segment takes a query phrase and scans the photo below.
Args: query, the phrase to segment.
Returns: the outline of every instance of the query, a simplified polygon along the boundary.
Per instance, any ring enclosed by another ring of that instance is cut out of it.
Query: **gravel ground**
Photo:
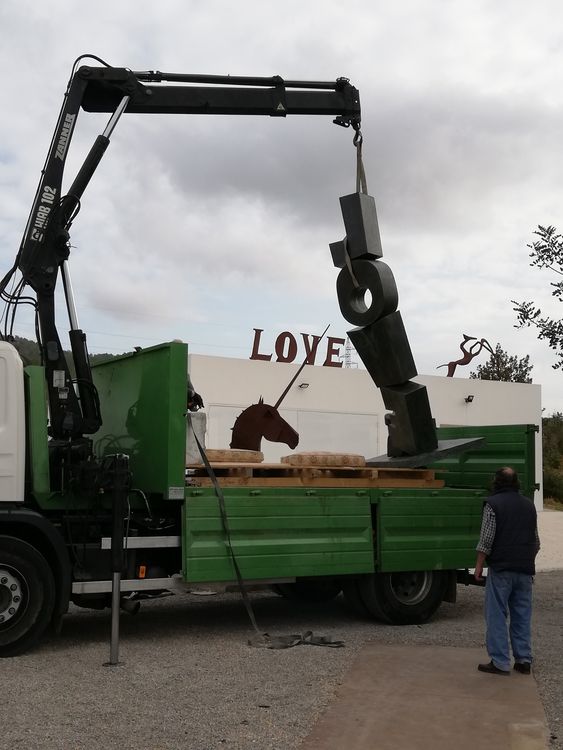
[[[117,748],[121,750],[214,750],[219,747],[234,750],[296,750],[334,694],[365,641],[474,647],[483,646],[484,628],[482,612],[483,590],[475,587],[459,588],[457,605],[443,604],[432,621],[424,626],[395,628],[356,619],[340,597],[332,603],[305,607],[268,594],[251,595],[260,627],[274,635],[309,631],[345,640],[345,648],[336,649],[301,646],[281,651],[249,648],[245,643],[252,634],[239,596],[232,594],[205,597],[192,595],[176,596],[144,603],[138,616],[122,615],[120,656],[124,663],[117,667],[103,666],[109,655],[109,613],[75,609],[66,617],[62,635],[43,643],[37,650],[18,658],[0,660],[1,727],[0,749],[89,750]],[[563,570],[540,573],[536,578],[534,619],[535,675],[552,735],[551,750],[563,750],[563,661],[562,634]]]

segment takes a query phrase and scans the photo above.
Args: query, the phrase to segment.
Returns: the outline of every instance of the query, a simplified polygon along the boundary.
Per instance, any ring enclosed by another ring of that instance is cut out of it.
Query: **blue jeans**
[[[532,663],[531,643],[531,624],[533,575],[508,571],[496,572],[489,567],[486,583],[485,602],[486,634],[486,646],[490,659],[497,668],[508,671],[511,667],[509,641],[509,633],[514,661]]]

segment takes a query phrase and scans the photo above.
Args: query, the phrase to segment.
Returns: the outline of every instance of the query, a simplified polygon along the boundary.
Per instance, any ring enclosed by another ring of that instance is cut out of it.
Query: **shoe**
[[[478,670],[482,672],[501,675],[508,676],[510,675],[510,671],[500,669],[496,667],[492,661],[488,662],[490,663],[484,664],[478,664]]]
[[[514,665],[514,670],[520,673],[529,675],[531,672],[531,664],[528,662],[516,662]]]

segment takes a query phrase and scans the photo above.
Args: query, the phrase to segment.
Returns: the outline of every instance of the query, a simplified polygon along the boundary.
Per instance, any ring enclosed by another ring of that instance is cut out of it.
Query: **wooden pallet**
[[[354,488],[423,488],[438,489],[444,487],[444,481],[436,479],[434,471],[429,469],[389,469],[346,466],[330,466],[306,465],[294,466],[287,464],[270,464],[211,462],[212,467],[222,487],[287,487],[292,486]],[[190,486],[213,487],[212,481],[202,466],[188,466],[186,483]]]

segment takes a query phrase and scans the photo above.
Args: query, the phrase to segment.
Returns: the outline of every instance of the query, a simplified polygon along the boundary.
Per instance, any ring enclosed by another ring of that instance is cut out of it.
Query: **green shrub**
[[[543,492],[544,498],[553,498],[558,501],[563,503],[563,476],[560,472],[545,466],[543,474]]]

